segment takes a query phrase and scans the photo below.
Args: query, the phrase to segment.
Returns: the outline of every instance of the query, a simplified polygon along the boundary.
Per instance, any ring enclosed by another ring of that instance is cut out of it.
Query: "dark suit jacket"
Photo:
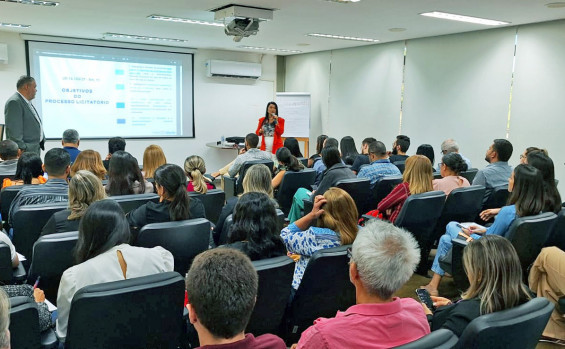
[[[5,107],[5,112],[6,134],[7,138],[17,143],[19,148],[26,151],[40,153],[39,144],[43,137],[40,125],[34,115],[29,105],[19,93],[16,93],[7,100]]]

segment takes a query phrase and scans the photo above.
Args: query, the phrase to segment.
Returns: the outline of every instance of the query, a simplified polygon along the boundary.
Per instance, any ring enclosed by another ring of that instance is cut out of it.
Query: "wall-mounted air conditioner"
[[[261,75],[261,64],[257,63],[240,62],[234,61],[210,60],[206,63],[207,67],[207,76],[212,77],[246,78],[251,79],[258,79]]]

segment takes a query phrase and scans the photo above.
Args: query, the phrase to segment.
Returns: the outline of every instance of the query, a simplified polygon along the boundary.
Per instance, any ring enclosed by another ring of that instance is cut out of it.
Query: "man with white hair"
[[[71,165],[74,163],[80,151],[78,148],[80,143],[79,133],[73,129],[68,129],[64,131],[62,138],[62,146],[69,154],[71,158]]]
[[[0,349],[10,349],[10,334],[9,329],[10,315],[9,313],[10,309],[10,305],[8,297],[6,293],[0,288]]]
[[[338,312],[335,318],[326,319],[322,318],[317,319],[312,326],[302,333],[296,348],[390,348],[414,341],[430,333],[430,328],[421,304],[411,298],[397,298],[392,295],[409,280],[420,260],[418,244],[410,233],[387,222],[377,220],[373,220],[360,230],[353,244],[349,271],[350,279],[356,290],[356,304],[344,312]]]
[[[461,154],[459,152],[459,147],[457,142],[453,139],[448,139],[444,141],[443,141],[441,145],[441,149],[442,157],[447,154],[450,153],[458,153],[466,163],[468,169],[472,168],[470,160]],[[440,169],[440,165],[441,161],[440,161],[437,166],[437,170],[439,171]]]

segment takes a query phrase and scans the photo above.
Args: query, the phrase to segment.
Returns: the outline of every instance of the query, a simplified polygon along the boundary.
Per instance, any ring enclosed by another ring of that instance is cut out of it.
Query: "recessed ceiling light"
[[[150,19],[157,20],[174,22],[192,24],[198,24],[202,25],[213,26],[224,27],[223,23],[207,21],[190,19],[176,17],[157,15],[151,15],[146,18]]]
[[[406,28],[389,28],[388,31],[393,32],[402,32],[406,31]]]
[[[565,2],[557,2],[553,3],[549,3],[545,5],[546,7],[551,8],[564,8],[565,6]]]
[[[461,15],[435,11],[434,12],[420,13],[420,15],[430,17],[465,22],[477,24],[488,25],[493,26],[510,24],[510,22],[499,21],[495,20],[486,19],[475,17]]]
[[[296,50],[279,49],[273,48],[258,47],[252,46],[246,46],[242,45],[237,47],[241,48],[255,50],[268,51],[275,52],[294,53],[302,53],[302,51]]]
[[[59,4],[59,2],[49,1],[29,0],[0,0],[0,1],[16,3],[31,5],[51,6],[58,6]]]
[[[360,0],[323,0],[328,2],[345,3],[353,3],[360,2]]]
[[[20,24],[6,23],[0,22],[0,27],[17,28],[22,28],[24,29],[32,27],[30,26],[32,25]]]
[[[177,42],[181,43],[188,42],[188,40],[169,38],[154,37],[137,35],[128,34],[112,33],[104,33],[103,35],[103,39],[126,39],[135,40],[156,41]]]
[[[330,34],[310,33],[306,36],[318,37],[334,39],[350,40],[354,41],[371,42],[378,42],[379,40],[367,38],[354,37],[350,36],[334,35]]]

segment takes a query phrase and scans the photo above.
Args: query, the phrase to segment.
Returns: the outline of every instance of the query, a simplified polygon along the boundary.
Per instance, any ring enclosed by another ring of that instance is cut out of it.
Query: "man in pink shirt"
[[[356,304],[343,312],[338,312],[335,318],[326,319],[322,318],[317,319],[312,326],[302,333],[296,348],[390,348],[414,341],[430,333],[430,328],[421,304],[413,299],[393,297],[393,293],[402,287],[412,275],[419,262],[420,255],[417,243],[410,233],[387,222],[373,220],[360,230],[353,244],[350,263],[350,279],[356,289]]]

